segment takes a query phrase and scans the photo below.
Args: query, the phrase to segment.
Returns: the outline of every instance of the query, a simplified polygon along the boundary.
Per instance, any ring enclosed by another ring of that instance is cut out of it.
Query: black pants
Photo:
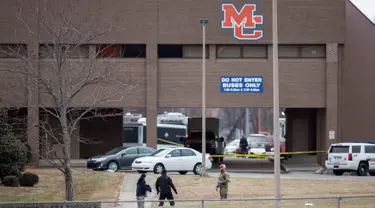
[[[170,206],[174,206],[175,205],[174,198],[172,193],[168,193],[162,194],[161,192],[159,199],[159,200],[165,200],[165,199],[169,200]],[[159,206],[163,206],[165,204],[163,203],[165,202],[161,201],[159,202]]]

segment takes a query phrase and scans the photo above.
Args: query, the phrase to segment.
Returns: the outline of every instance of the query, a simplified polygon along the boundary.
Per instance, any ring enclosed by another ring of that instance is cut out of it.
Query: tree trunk
[[[62,108],[61,111],[61,116],[60,120],[62,129],[64,144],[63,142],[64,157],[63,155],[64,169],[64,175],[66,191],[66,201],[73,201],[74,199],[74,192],[73,179],[71,165],[71,136],[70,132],[68,128],[68,120],[66,114],[66,108]]]
[[[74,199],[74,192],[73,177],[71,168],[69,163],[69,166],[67,167],[65,167],[64,177],[65,181],[66,195],[65,200],[68,201],[73,201]]]

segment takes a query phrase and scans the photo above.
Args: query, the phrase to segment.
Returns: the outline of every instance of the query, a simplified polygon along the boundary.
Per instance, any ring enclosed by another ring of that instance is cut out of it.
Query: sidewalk
[[[137,181],[140,176],[140,174],[136,173],[124,173],[126,174],[122,183],[122,186],[120,194],[118,200],[124,200],[129,201],[136,200],[136,195],[135,197],[136,191],[136,185]],[[152,174],[147,174],[146,181],[153,189],[153,192],[148,195],[147,199],[151,199],[155,197],[154,184],[156,179],[154,175]],[[119,208],[137,208],[137,204],[136,202],[132,203],[128,202],[130,203],[119,203],[114,206],[105,206],[106,208],[110,208],[114,207]],[[152,204],[151,202],[146,202],[145,204],[145,208],[150,208]]]

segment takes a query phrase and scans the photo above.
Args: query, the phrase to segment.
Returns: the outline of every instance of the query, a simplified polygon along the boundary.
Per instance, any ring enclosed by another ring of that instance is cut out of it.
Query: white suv
[[[375,143],[367,142],[359,142],[357,143],[344,143],[332,144],[329,149],[326,158],[325,165],[328,170],[333,170],[334,175],[343,175],[344,172],[356,172],[358,176],[367,176],[368,172],[371,176],[375,176]]]

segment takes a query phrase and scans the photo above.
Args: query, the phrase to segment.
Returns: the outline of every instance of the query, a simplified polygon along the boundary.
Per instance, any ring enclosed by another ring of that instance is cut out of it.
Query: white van
[[[358,142],[356,143],[344,143],[332,144],[329,149],[326,158],[325,165],[328,170],[333,170],[334,175],[342,175],[346,172],[356,172],[358,176],[367,176],[369,172],[370,176],[375,176],[375,143],[367,142]]]

